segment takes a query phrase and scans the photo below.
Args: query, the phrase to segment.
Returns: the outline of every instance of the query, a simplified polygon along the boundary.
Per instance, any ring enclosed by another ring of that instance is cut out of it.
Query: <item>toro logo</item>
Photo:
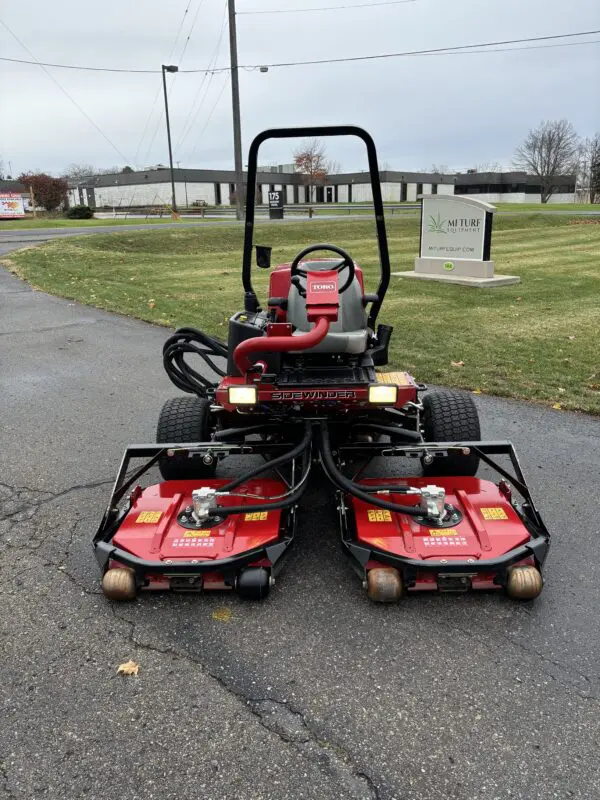
[[[313,282],[310,286],[311,291],[316,292],[331,292],[336,290],[335,284],[331,282],[327,283],[317,283]]]

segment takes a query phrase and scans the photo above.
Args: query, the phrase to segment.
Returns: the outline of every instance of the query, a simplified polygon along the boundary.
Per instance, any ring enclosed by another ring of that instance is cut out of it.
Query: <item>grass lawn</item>
[[[600,224],[565,216],[535,214],[497,218],[491,252],[498,272],[521,275],[522,284],[489,290],[392,279],[380,320],[394,326],[391,350],[391,367],[409,369],[422,381],[524,399],[600,414]],[[8,265],[37,288],[59,295],[168,326],[193,325],[224,338],[229,314],[243,306],[240,280],[242,228],[227,225],[222,228],[141,231],[67,239],[12,254]],[[368,289],[375,289],[377,268],[373,220],[328,221],[316,219],[306,223],[262,224],[256,232],[256,242],[273,246],[273,263],[288,261],[302,248],[313,241],[331,241],[348,249],[366,271]],[[418,249],[418,217],[391,217],[387,222],[393,270],[411,269]],[[255,269],[255,286],[264,299],[269,272]],[[464,362],[464,366],[452,366],[452,362]]]
[[[19,220],[8,220],[0,221],[0,234],[5,230],[23,229],[85,227],[143,224],[158,224],[173,221],[170,216],[160,218],[154,218],[146,219],[142,217],[135,219],[117,219],[109,218],[82,220],[72,220],[64,218],[27,218]]]

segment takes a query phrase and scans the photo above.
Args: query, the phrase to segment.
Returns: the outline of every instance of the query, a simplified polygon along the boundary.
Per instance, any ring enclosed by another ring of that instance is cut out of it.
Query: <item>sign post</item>
[[[272,219],[284,219],[284,194],[283,190],[268,191],[268,196],[269,218]]]
[[[397,276],[483,287],[507,285],[520,282],[519,276],[494,275],[494,263],[491,258],[493,216],[496,210],[494,206],[474,198],[450,195],[421,195],[420,250],[416,259],[414,271],[392,273]]]

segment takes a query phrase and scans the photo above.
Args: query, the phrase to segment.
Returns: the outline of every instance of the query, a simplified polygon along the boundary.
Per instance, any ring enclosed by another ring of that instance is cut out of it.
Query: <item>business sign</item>
[[[2,193],[0,196],[0,219],[15,218],[21,218],[25,217],[25,213],[23,197],[19,194],[13,193]]]
[[[473,198],[452,196],[422,195],[420,258],[436,258],[450,261],[454,259],[488,261],[490,257],[492,222],[495,207]]]
[[[284,194],[283,190],[268,191],[268,203],[270,219],[283,219],[284,211],[283,213],[284,205]]]

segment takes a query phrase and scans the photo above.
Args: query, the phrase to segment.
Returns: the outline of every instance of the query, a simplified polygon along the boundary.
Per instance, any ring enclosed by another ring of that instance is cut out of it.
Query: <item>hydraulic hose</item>
[[[371,430],[388,435],[392,438],[394,437],[422,443],[422,437],[419,432],[385,425],[376,423],[365,422],[363,423],[358,423],[352,427]]]
[[[218,491],[229,492],[251,479],[269,470],[274,469],[291,461],[306,451],[310,444],[312,439],[312,428],[310,423],[306,421],[304,435],[301,441],[293,448],[289,451],[275,458],[256,467],[222,487]]]
[[[341,489],[371,505],[375,505],[384,509],[413,516],[423,516],[423,510],[418,506],[405,506],[383,500],[371,494],[362,487],[345,477],[337,467],[331,451],[329,434],[326,422],[322,421],[320,428],[320,453],[325,471],[332,482]],[[382,490],[374,487],[372,491],[394,491],[394,487],[385,486]]]
[[[215,383],[187,364],[184,357],[187,354],[192,354],[200,357],[211,371],[222,377],[226,373],[211,360],[215,357],[227,358],[228,353],[227,346],[218,339],[193,328],[180,328],[165,343],[163,347],[163,363],[167,374],[176,387],[188,393],[196,394],[202,397],[206,395],[206,390],[214,388]]]

